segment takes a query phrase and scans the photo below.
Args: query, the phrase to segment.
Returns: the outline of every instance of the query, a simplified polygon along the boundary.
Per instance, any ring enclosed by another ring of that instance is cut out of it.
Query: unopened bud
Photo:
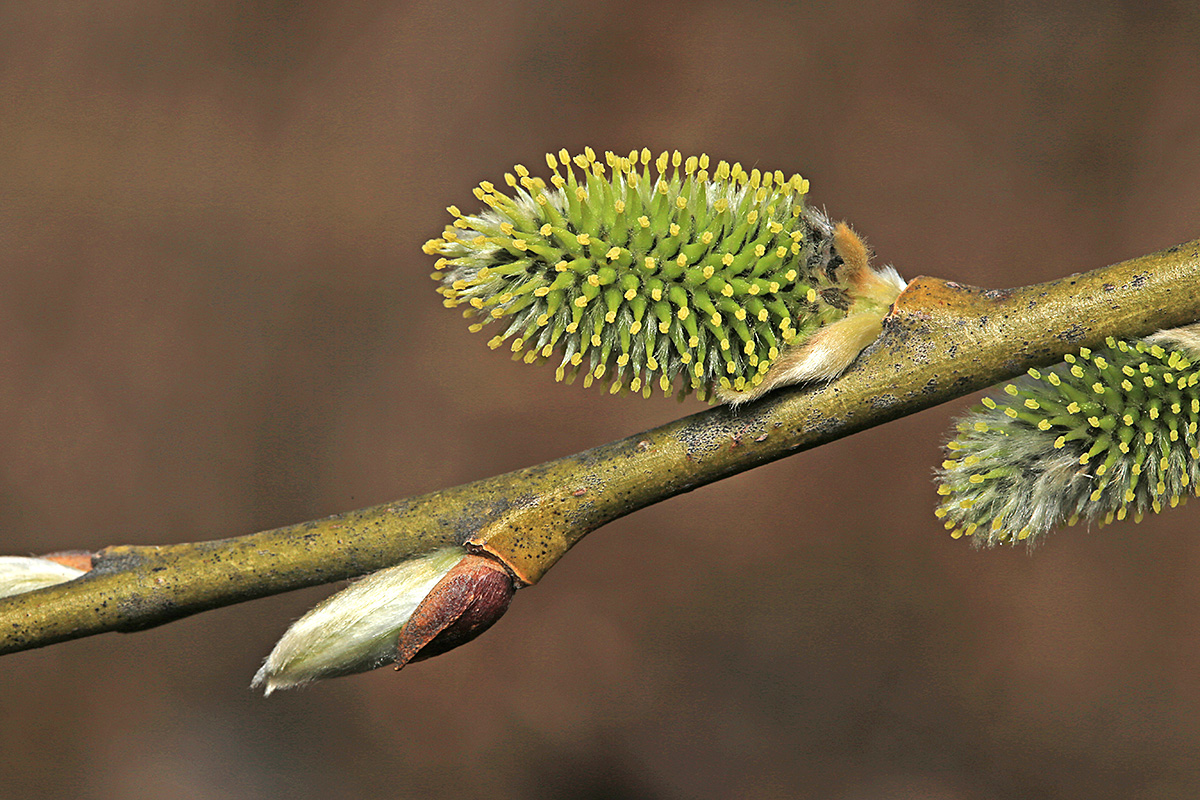
[[[497,619],[507,607],[514,590],[511,577],[495,561],[468,554],[461,547],[446,548],[369,575],[320,603],[297,621],[284,634],[253,679],[252,687],[261,687],[267,695],[276,690],[296,687],[316,680],[367,671],[391,663],[404,664],[440,653],[477,636]]]
[[[54,554],[44,557],[0,556],[0,598],[31,591],[69,581],[85,574],[87,570],[61,562],[66,560],[83,567],[82,554],[76,559],[65,558],[68,554]],[[87,558],[90,569],[90,554]]]

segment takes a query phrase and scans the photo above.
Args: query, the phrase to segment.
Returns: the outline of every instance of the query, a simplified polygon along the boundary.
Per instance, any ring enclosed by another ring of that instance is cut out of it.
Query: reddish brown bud
[[[504,567],[493,559],[470,553],[447,573],[426,596],[400,631],[397,643],[396,668],[440,654],[472,640],[486,630],[504,614],[515,592],[513,580]]]

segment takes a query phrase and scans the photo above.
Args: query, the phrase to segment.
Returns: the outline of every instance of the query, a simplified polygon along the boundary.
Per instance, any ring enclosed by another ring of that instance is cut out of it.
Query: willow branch
[[[925,277],[914,280],[885,321],[884,332],[841,378],[825,385],[776,392],[741,408],[717,407],[592,450],[462,486],[357,511],[231,539],[164,546],[117,546],[100,551],[90,572],[74,581],[0,600],[0,654],[27,649],[103,632],[140,630],[213,608],[371,572],[436,548],[457,544],[492,554],[503,561],[523,586],[534,583],[581,537],[619,516],[740,472],[962,396],[1035,367],[1056,363],[1069,351],[1102,344],[1106,337],[1135,337],[1200,320],[1200,243],[1199,239],[1162,252],[1052,282],[1011,290],[984,290]]]

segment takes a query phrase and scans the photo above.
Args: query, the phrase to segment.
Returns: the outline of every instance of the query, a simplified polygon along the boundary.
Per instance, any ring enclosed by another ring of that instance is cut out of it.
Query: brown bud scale
[[[397,643],[396,668],[440,654],[472,640],[492,625],[505,613],[515,592],[513,579],[501,564],[485,556],[468,554],[439,581],[420,604],[400,632]]]

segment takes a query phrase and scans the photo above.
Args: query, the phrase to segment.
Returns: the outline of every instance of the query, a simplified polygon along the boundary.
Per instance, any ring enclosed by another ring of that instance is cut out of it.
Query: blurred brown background
[[[558,148],[674,148],[806,175],[831,214],[850,219],[906,277],[930,274],[993,287],[1025,284],[1122,260],[1200,236],[1200,20],[1194,3],[887,2],[841,3],[340,2],[113,0],[0,4],[0,541],[5,554],[226,537],[449,486],[574,452],[701,409],[555,385],[551,368],[512,363],[439,303],[420,244],[444,225],[446,204],[472,205],[471,186]],[[388,669],[262,700],[247,683],[280,632],[329,589],[323,587],[216,611],[136,635],[106,635],[0,659],[0,797],[7,798],[922,798],[926,799],[1200,797],[1200,539],[1196,506],[1141,523],[1059,533],[1038,551],[978,552],[947,537],[932,513],[940,439],[966,399],[731,479],[618,521],[584,541],[477,643],[395,675]]]

